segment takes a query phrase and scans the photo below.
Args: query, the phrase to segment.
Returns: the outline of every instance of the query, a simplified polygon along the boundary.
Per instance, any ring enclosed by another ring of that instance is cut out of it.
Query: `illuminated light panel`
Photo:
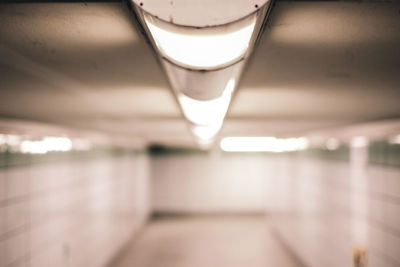
[[[43,140],[37,141],[26,140],[21,142],[20,146],[20,150],[22,153],[39,154],[44,154],[48,152],[55,151],[63,152],[70,151],[72,148],[72,143],[70,139],[69,138],[61,137],[45,137]]]
[[[190,128],[192,132],[195,137],[196,142],[202,150],[203,149],[209,149],[212,145],[218,133],[222,127],[222,120],[220,123],[211,125],[204,125],[206,126],[200,125],[194,125]]]
[[[308,148],[309,144],[308,139],[304,137],[280,139],[275,137],[227,137],[222,139],[220,146],[223,151],[232,152],[286,152],[304,150]]]
[[[156,25],[149,16],[145,14],[144,19],[153,38],[157,46],[162,54],[176,63],[191,67],[203,69],[219,67],[235,61],[243,57],[247,50],[254,30],[256,19],[255,15],[248,24],[236,30],[225,32],[224,29],[217,29],[225,26],[216,27],[214,30],[208,28],[204,29],[189,29],[182,27],[176,26],[174,30],[169,27],[162,27],[162,22]]]
[[[222,126],[222,123],[217,123],[219,124],[207,125],[206,126],[200,125],[195,125],[191,127],[191,130],[192,132],[198,140],[212,140],[215,138]]]
[[[89,140],[83,139],[76,139],[72,140],[66,137],[55,137],[49,136],[43,137],[38,140],[32,140],[25,135],[0,134],[0,151],[4,151],[8,150],[12,152],[17,152],[33,154],[44,154],[50,152],[65,152],[73,150],[80,151],[87,151],[93,149],[93,144]]]
[[[235,79],[230,79],[227,84],[225,89],[221,96],[215,99],[206,101],[202,101],[193,99],[182,94],[178,94],[178,100],[182,108],[184,114],[187,119],[191,122],[196,125],[208,126],[213,125],[217,125],[221,124],[225,116],[228,109],[235,86]]]
[[[6,135],[6,144],[11,147],[15,147],[19,145],[20,145],[21,141],[21,137],[17,135]]]

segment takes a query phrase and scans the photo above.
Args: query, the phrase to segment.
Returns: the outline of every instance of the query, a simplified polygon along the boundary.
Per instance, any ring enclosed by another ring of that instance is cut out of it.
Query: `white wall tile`
[[[255,207],[260,211],[264,209],[269,213],[279,234],[284,237],[287,243],[310,267],[325,266],[352,266],[353,246],[364,246],[372,252],[380,249],[380,257],[373,258],[373,266],[379,267],[378,262],[385,262],[385,266],[396,266],[392,262],[400,263],[400,239],[398,235],[400,227],[400,169],[378,166],[353,166],[348,162],[322,160],[313,158],[294,158],[232,155],[211,160],[203,155],[171,156],[157,157],[152,160],[153,182],[153,207],[160,212],[180,211],[187,212],[203,211],[208,212],[216,210],[229,211],[248,211]]]
[[[143,224],[148,212],[148,205],[142,206],[147,202],[148,194],[144,185],[147,181],[149,171],[148,166],[138,161],[136,155],[123,157],[95,159],[80,162],[76,161],[41,164],[5,169],[0,169],[0,177],[4,177],[6,187],[4,193],[8,199],[4,206],[0,208],[0,234],[7,232],[0,243],[0,267],[17,261],[20,266],[25,263],[25,253],[30,255],[29,266],[65,266],[64,246],[68,245],[72,252],[70,266],[81,267],[102,267],[129,237],[133,230]],[[86,250],[97,260],[90,262]],[[137,188],[141,188],[141,196],[136,195]]]
[[[22,168],[17,170],[9,169],[5,169],[4,172],[5,177],[6,181],[6,199],[21,197],[25,196],[26,194],[27,182],[26,184],[29,173],[27,169],[28,168]]]
[[[20,228],[26,225],[26,218],[27,216],[26,203],[24,202],[21,203],[13,204],[5,207],[5,214],[4,212],[5,218],[5,223],[6,227],[4,228],[6,232],[16,230],[14,229]]]
[[[1,171],[1,168],[0,171],[0,201],[6,198],[6,178],[5,173]]]
[[[4,245],[5,251],[4,250],[5,258],[5,265],[8,265],[18,261],[22,261],[25,257],[26,249],[26,237],[25,233],[21,233],[14,236],[4,241]]]
[[[0,237],[3,234],[7,231],[6,218],[6,208],[4,207],[0,207]]]
[[[6,253],[5,241],[4,240],[0,240],[0,267],[4,267],[6,263],[5,253]]]

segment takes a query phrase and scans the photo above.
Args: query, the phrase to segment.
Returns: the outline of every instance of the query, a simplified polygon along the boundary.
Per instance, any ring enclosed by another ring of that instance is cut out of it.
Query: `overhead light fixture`
[[[144,20],[162,56],[174,63],[189,68],[202,69],[206,69],[222,67],[233,63],[243,58],[247,51],[254,31],[256,20],[256,14],[252,14],[251,16],[233,24],[211,27],[200,28],[179,26],[161,20],[144,13]]]
[[[218,124],[214,125],[204,126],[199,126],[195,125],[191,127],[191,131],[195,137],[196,144],[197,143],[201,149],[208,149],[211,147],[215,140],[217,135],[221,128],[222,124]]]
[[[274,137],[227,137],[222,139],[220,146],[223,151],[230,152],[287,152],[303,150],[307,149],[309,145],[308,139],[304,137],[294,138],[290,138],[282,139]]]
[[[23,153],[38,154],[44,154],[48,152],[63,152],[70,151],[72,148],[72,142],[69,138],[65,137],[46,137],[41,140],[34,141],[30,140],[21,141],[20,150]]]
[[[216,137],[222,126],[222,121],[214,124],[206,125],[195,125],[191,126],[191,130],[194,135],[195,136],[197,141],[209,143],[214,141]]]
[[[235,86],[235,81],[232,77],[228,82],[221,96],[215,99],[202,101],[191,98],[183,94],[178,93],[178,100],[182,108],[184,114],[187,119],[192,123],[196,125],[202,126],[215,125],[222,123],[228,109]]]
[[[220,124],[213,124],[211,125],[202,126],[196,125],[192,126],[191,131],[192,129],[193,134],[200,140],[211,140],[214,138],[221,128],[222,125]]]
[[[133,8],[145,33],[153,47],[168,77],[171,86],[181,108],[183,115],[189,122],[190,128],[198,143],[209,143],[215,140],[217,135],[221,128],[232,98],[233,92],[239,80],[247,59],[254,47],[259,37],[270,6],[270,0],[248,1],[234,1],[230,0],[212,1],[205,3],[201,0],[191,0],[168,2],[164,2],[156,0],[132,0]],[[226,5],[236,8],[225,9]],[[222,11],[216,13],[216,9]]]

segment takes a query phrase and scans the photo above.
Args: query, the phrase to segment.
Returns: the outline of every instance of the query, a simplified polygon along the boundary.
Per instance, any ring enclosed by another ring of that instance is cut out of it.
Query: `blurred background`
[[[147,38],[129,1],[0,1],[0,267],[45,266],[91,267],[220,266],[395,267],[400,265],[400,3],[396,1],[273,1],[259,39],[246,63],[220,133],[208,150],[201,149],[193,136],[154,48]]]

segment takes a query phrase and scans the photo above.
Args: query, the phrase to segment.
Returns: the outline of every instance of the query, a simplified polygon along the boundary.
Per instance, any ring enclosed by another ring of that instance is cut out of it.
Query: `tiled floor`
[[[297,267],[301,266],[296,261],[274,237],[269,226],[266,218],[262,216],[220,216],[212,217],[208,216],[190,217],[166,217],[153,220],[136,239],[131,242],[126,249],[110,266],[115,267],[239,267]]]

